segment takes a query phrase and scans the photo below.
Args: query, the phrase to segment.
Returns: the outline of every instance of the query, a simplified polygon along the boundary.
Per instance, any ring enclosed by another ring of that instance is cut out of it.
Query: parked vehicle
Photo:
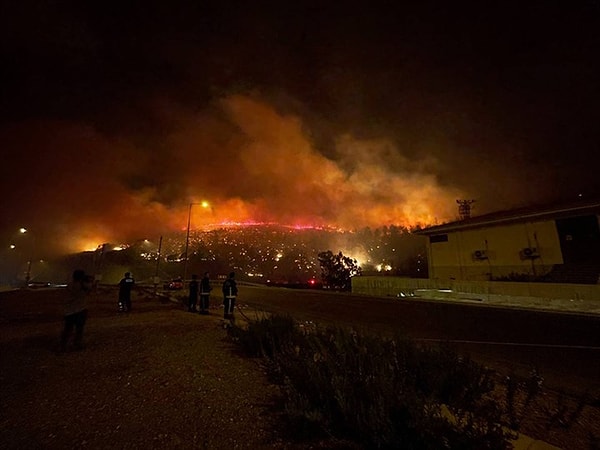
[[[164,286],[163,286],[165,290],[179,290],[183,289],[184,285],[183,281],[181,278],[177,278],[170,281],[164,284]]]

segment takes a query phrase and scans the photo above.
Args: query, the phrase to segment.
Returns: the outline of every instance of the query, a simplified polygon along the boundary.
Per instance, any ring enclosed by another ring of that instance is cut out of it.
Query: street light
[[[31,236],[32,242],[30,248],[29,257],[27,263],[27,270],[25,280],[25,286],[29,288],[29,284],[31,273],[32,260],[33,256],[34,242],[35,236],[30,233],[27,229],[28,228],[21,227],[19,230],[20,233],[23,234],[29,233],[32,237]]]
[[[204,208],[208,208],[209,204],[206,200],[198,203],[190,203],[189,206],[187,226],[186,241],[185,245],[184,260],[184,272],[183,277],[184,283],[187,278],[188,257],[189,241],[190,230],[191,218],[192,207],[195,205],[200,205]]]

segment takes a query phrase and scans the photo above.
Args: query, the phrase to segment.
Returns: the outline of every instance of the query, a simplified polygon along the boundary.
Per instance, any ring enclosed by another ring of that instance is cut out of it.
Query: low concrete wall
[[[478,281],[461,281],[426,279],[417,279],[394,277],[361,276],[352,278],[352,293],[380,296],[417,296],[433,298],[448,298],[482,300],[492,300],[497,297],[508,297],[547,300],[589,301],[600,302],[600,285],[510,282]]]

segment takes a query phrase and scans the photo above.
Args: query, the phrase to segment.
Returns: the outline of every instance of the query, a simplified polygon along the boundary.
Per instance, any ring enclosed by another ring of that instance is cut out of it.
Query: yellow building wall
[[[554,221],[541,221],[507,225],[484,227],[470,230],[447,232],[448,241],[428,243],[430,279],[469,280],[490,280],[506,277],[512,274],[535,275],[539,276],[549,272],[554,264],[563,264],[558,233]],[[526,248],[535,248],[540,256],[532,259],[522,259],[521,251]],[[484,252],[488,259],[477,259],[474,255],[476,251]]]

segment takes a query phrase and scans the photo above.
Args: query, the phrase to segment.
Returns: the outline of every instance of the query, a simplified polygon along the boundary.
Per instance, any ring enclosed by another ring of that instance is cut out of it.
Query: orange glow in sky
[[[104,242],[123,242],[148,236],[157,236],[186,228],[191,204],[190,227],[195,230],[230,224],[274,223],[301,228],[322,227],[349,230],[365,227],[427,225],[454,218],[456,214],[455,198],[462,198],[461,192],[448,186],[441,186],[435,175],[436,160],[418,161],[410,160],[387,138],[360,139],[348,132],[337,137],[327,157],[316,149],[301,120],[297,116],[280,114],[273,106],[257,97],[236,95],[223,98],[206,110],[195,113],[172,111],[179,124],[160,144],[170,151],[163,156],[132,141],[109,138],[90,128],[71,122],[29,124],[29,128],[13,130],[13,141],[23,148],[43,146],[52,162],[38,161],[31,163],[30,174],[38,183],[26,186],[23,195],[45,197],[36,210],[63,251],[91,250]],[[47,171],[48,164],[69,168],[70,172]]]

